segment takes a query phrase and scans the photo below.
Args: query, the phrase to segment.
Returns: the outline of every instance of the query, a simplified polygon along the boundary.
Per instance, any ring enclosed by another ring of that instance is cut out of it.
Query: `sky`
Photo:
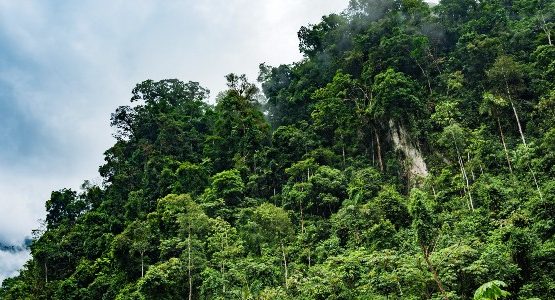
[[[52,191],[67,187],[77,189],[84,180],[101,183],[97,170],[103,161],[102,153],[114,143],[109,122],[110,115],[117,107],[128,103],[135,84],[147,79],[159,80],[170,78],[195,81],[210,89],[212,98],[225,88],[224,75],[231,73],[246,74],[254,82],[260,62],[276,65],[301,60],[296,33],[301,26],[318,22],[322,15],[341,11],[348,6],[348,0],[168,0],[161,1],[134,0],[0,0],[0,243],[20,244],[45,217],[44,204]],[[0,253],[0,283],[4,276],[12,275],[28,257],[23,254]]]

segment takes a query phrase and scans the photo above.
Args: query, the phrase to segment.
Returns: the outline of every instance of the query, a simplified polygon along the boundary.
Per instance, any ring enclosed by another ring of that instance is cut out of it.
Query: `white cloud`
[[[16,276],[19,272],[19,270],[24,263],[31,257],[28,251],[16,252],[13,253],[11,252],[0,251],[0,286],[4,279],[9,277]]]
[[[44,203],[49,197],[51,191],[66,187],[77,188],[84,180],[97,177],[97,168],[103,162],[102,154],[113,142],[109,125],[110,114],[116,107],[128,103],[133,85],[145,79],[175,78],[198,81],[212,91],[212,97],[225,88],[224,75],[231,72],[246,73],[252,81],[256,79],[259,63],[264,62],[274,65],[300,60],[296,33],[300,26],[318,22],[323,14],[340,11],[347,6],[348,0],[256,0],[150,1],[109,0],[61,1],[32,1],[0,0],[0,84],[10,87],[12,98],[6,100],[34,127],[16,132],[4,139],[6,143],[22,139],[27,148],[25,154],[11,153],[10,161],[1,160],[4,147],[0,147],[0,239],[17,243],[39,226],[38,219],[45,219]],[[25,259],[18,257],[11,258],[2,253],[0,257],[0,275],[22,264]],[[31,129],[40,135],[40,139],[28,135]]]

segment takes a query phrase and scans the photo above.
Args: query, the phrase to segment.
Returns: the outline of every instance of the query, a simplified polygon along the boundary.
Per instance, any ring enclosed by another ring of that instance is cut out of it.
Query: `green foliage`
[[[274,67],[261,63],[259,79],[263,93],[243,75],[227,74],[228,89],[217,95],[215,105],[207,104],[208,91],[197,83],[174,79],[140,82],[132,91],[131,105],[118,107],[110,118],[116,143],[104,153],[105,163],[99,170],[103,184],[84,183],[79,191],[64,189],[54,191],[46,202],[45,226],[35,231],[30,248],[32,258],[16,277],[5,279],[0,288],[1,299],[461,299],[547,299],[555,294],[555,91],[555,1],[442,0],[431,6],[420,0],[351,0],[344,13],[325,16],[318,22],[299,29],[299,48],[305,57],[300,62]]]
[[[52,192],[51,197],[46,203],[46,212],[47,210],[46,223],[49,228],[53,228],[65,224],[72,224],[86,207],[84,202],[77,198],[76,192],[66,189]]]
[[[370,108],[371,113],[375,118],[388,120],[393,119],[396,121],[406,120],[414,122],[416,117],[420,115],[424,108],[419,97],[420,92],[414,81],[413,81],[403,73],[394,71],[391,67],[385,71],[376,75],[372,89],[375,94],[376,100]]]
[[[184,263],[179,258],[171,258],[167,261],[150,268],[143,278],[140,279],[137,283],[138,291],[142,297],[140,298],[151,299],[170,299],[185,298],[186,292],[186,284],[184,281],[186,274]]]
[[[476,300],[494,300],[503,298],[510,295],[510,293],[506,291],[502,290],[502,288],[508,286],[504,282],[496,280],[485,283],[478,288],[475,293],[473,299]]]
[[[411,209],[410,211],[413,219],[413,223],[412,225],[416,234],[418,244],[425,249],[426,252],[433,248],[435,244],[437,232],[438,231],[435,222],[433,213],[429,207],[430,199],[428,194],[418,189],[412,189],[410,197],[411,205]]]

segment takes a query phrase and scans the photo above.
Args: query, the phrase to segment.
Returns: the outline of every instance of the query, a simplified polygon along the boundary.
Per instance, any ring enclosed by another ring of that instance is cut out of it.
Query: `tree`
[[[370,199],[374,198],[378,193],[380,189],[380,185],[383,183],[383,179],[381,175],[378,171],[373,168],[365,168],[353,172],[350,182],[348,184],[347,190],[349,198],[350,203],[357,204],[361,204],[366,202]]]
[[[438,141],[442,144],[450,146],[456,150],[455,152],[460,169],[461,174],[464,181],[465,186],[464,191],[467,196],[468,194],[468,206],[470,210],[474,210],[474,204],[470,187],[470,181],[469,176],[467,173],[463,158],[461,155],[461,150],[460,148],[466,144],[465,131],[458,123],[454,122],[444,128]]]
[[[188,283],[188,298],[189,300],[193,299],[194,290],[193,289],[193,269],[202,269],[202,267],[198,265],[198,261],[202,259],[194,256],[202,255],[202,241],[207,234],[206,232],[209,225],[209,219],[202,210],[201,206],[195,203],[190,198],[185,203],[185,212],[179,215],[178,219],[180,226],[180,237],[185,240],[187,245],[185,255]],[[197,247],[201,249],[193,249]]]
[[[486,113],[490,116],[494,117],[496,120],[507,162],[510,173],[513,173],[511,161],[507,147],[504,134],[502,128],[500,120],[500,115],[499,110],[504,107],[508,105],[507,101],[501,97],[497,97],[490,93],[485,93],[483,96],[483,100],[481,104],[479,109],[481,113]]]
[[[104,154],[105,162],[99,170],[103,183],[85,183],[79,192],[64,189],[51,193],[44,224],[23,246],[0,245],[0,257],[16,255],[28,245],[32,256],[16,277],[4,280],[0,289],[1,299],[371,299],[470,299],[474,293],[481,299],[548,297],[555,294],[555,108],[555,48],[553,44],[555,0],[442,0],[435,6],[420,0],[351,0],[343,13],[328,15],[299,31],[302,61],[276,67],[261,64],[259,78],[265,99],[245,75],[228,74],[228,87],[210,104],[207,91],[197,83],[173,79],[141,82],[133,89],[131,103],[116,109],[111,119],[116,141]]]
[[[46,223],[49,228],[54,228],[63,224],[72,225],[80,214],[87,208],[85,202],[78,198],[76,192],[69,189],[63,189],[61,190],[52,192],[50,199],[46,201],[46,208],[47,214],[46,219]]]
[[[303,227],[304,219],[303,214],[305,213],[314,215],[329,216],[339,208],[341,201],[346,195],[347,184],[345,176],[340,170],[325,166],[318,166],[313,159],[308,159],[293,164],[290,168],[286,169],[286,173],[290,175],[290,179],[288,183],[284,188],[284,201],[285,207],[296,210],[300,215],[301,223],[301,227]]]
[[[234,268],[237,261],[244,252],[243,242],[237,231],[237,229],[221,218],[216,218],[211,223],[211,232],[208,238],[208,247],[211,258],[210,262],[211,267],[219,273],[217,278],[214,276],[204,277],[212,272],[203,271],[203,284],[202,291],[205,296],[212,295],[229,295],[230,288],[230,284],[233,280],[233,274],[228,274],[232,268]],[[216,290],[215,286],[219,287],[222,290]]]
[[[151,267],[146,273],[144,277],[137,282],[138,290],[143,298],[152,299],[185,299],[187,292],[187,286],[182,278],[187,278],[186,266],[184,262],[177,258],[170,258],[169,260]]]
[[[227,77],[229,90],[219,95],[215,109],[217,117],[215,124],[214,133],[211,145],[209,144],[205,151],[214,162],[215,171],[221,171],[242,165],[247,166],[251,171],[256,172],[255,155],[257,150],[268,144],[270,138],[269,127],[262,114],[258,109],[258,102],[256,98],[258,91],[254,85],[248,82],[244,75],[240,76],[230,73]]]
[[[340,150],[343,160],[343,165],[345,165],[346,155],[346,151],[353,152],[358,147],[364,147],[368,138],[365,133],[365,129],[369,127],[369,122],[367,114],[367,110],[372,100],[369,92],[359,83],[350,76],[339,71],[334,77],[332,82],[314,93],[313,98],[317,101],[311,114],[311,116],[314,122],[313,127],[328,144],[341,146]],[[353,149],[346,148],[349,145],[353,145]]]
[[[264,203],[254,209],[252,213],[252,220],[249,225],[251,229],[256,236],[259,243],[267,243],[269,246],[279,248],[282,259],[284,273],[284,285],[287,289],[288,271],[288,262],[286,248],[287,244],[291,241],[294,233],[293,225],[286,211],[269,203]]]
[[[132,238],[132,242],[130,251],[131,253],[135,252],[139,253],[140,257],[141,265],[141,277],[144,277],[144,265],[145,253],[151,248],[151,244],[149,240],[150,231],[149,226],[147,222],[135,222],[130,224],[128,228],[129,228]]]
[[[388,121],[392,120],[396,122],[409,122],[401,125],[411,125],[415,123],[417,117],[422,114],[424,106],[419,96],[419,90],[413,80],[401,72],[396,72],[393,68],[389,68],[376,76],[372,88],[374,94],[375,100],[370,106],[369,110],[374,118]]]
[[[521,93],[524,88],[524,79],[525,69],[523,65],[517,62],[511,56],[500,56],[486,73],[488,78],[491,82],[496,93],[506,98],[512,109],[519,132],[523,144],[526,145],[526,141],[520,119],[515,103],[514,97],[517,97],[519,93]]]
[[[526,149],[528,145],[524,134],[523,129],[517,109],[515,105],[514,97],[518,96],[524,89],[526,69],[525,66],[517,62],[509,56],[499,56],[496,60],[492,67],[487,71],[487,75],[497,93],[505,96],[508,100],[513,112],[522,143]],[[532,176],[538,193],[540,197],[543,197],[539,184],[534,171],[528,162],[530,172]]]
[[[209,182],[209,173],[207,169],[204,165],[200,164],[193,164],[189,162],[184,162],[177,168],[176,173],[176,181],[173,185],[173,191],[177,193],[189,193],[193,195],[198,195],[202,193]]]
[[[343,19],[340,15],[334,14],[322,17],[322,21],[319,24],[307,26],[309,27],[302,26],[298,33],[299,43],[299,48],[300,52],[309,57],[313,57],[318,53],[323,51],[329,44],[326,40],[329,39],[332,32],[343,23]]]
[[[245,185],[239,171],[235,169],[219,172],[211,177],[211,181],[210,188],[207,188],[202,196],[202,204],[207,210],[210,216],[219,216],[229,221],[234,218],[235,209],[242,206],[244,201],[244,197]]]
[[[449,299],[446,291],[439,276],[437,271],[431,261],[430,257],[437,242],[437,229],[433,215],[433,214],[428,207],[428,203],[430,202],[429,197],[425,192],[414,188],[411,192],[411,213],[413,220],[412,226],[416,234],[417,242],[419,245],[423,256],[429,269],[433,276],[439,290],[442,294],[443,298]]]

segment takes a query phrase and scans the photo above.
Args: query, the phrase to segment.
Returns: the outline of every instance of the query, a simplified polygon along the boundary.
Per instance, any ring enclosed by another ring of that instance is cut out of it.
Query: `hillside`
[[[432,7],[422,0],[352,0],[343,13],[324,16],[319,23],[302,27],[298,33],[302,61],[282,66],[260,65],[259,88],[243,75],[227,74],[228,89],[218,94],[215,105],[208,104],[209,91],[193,81],[185,82],[176,79],[143,81],[133,88],[130,105],[118,107],[110,118],[116,143],[104,153],[105,163],[98,170],[104,181],[99,186],[86,181],[78,192],[70,189],[54,190],[46,203],[45,227],[36,231],[30,247],[32,258],[16,277],[5,280],[0,288],[0,299],[473,299],[494,299],[478,296],[484,288],[508,299],[555,299],[555,30],[555,0],[443,0]]]

